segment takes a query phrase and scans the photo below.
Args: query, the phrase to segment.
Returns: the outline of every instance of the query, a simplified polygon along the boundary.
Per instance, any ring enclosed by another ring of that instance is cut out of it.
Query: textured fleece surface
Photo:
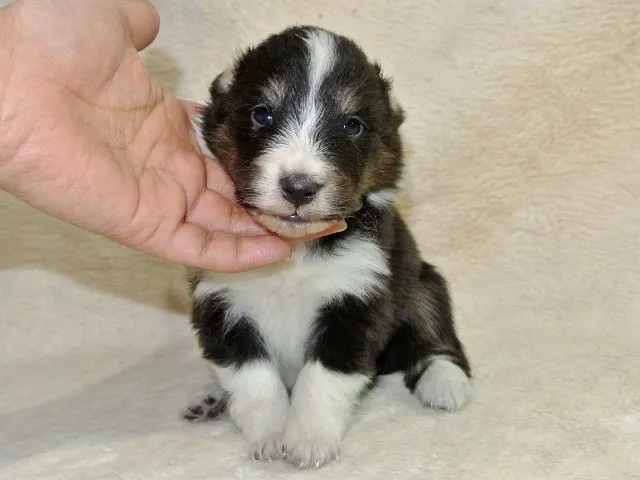
[[[640,2],[633,0],[406,0],[395,4],[382,0],[364,2],[269,0],[156,0],[162,16],[162,34],[144,56],[155,75],[179,95],[204,100],[209,83],[238,49],[292,23],[316,23],[353,36],[394,76],[397,96],[409,116],[403,130],[407,147],[405,208],[425,257],[436,263],[450,280],[459,329],[475,369],[474,403],[456,415],[423,410],[394,376],[385,379],[364,402],[345,440],[340,461],[317,472],[298,472],[280,463],[262,464],[245,459],[243,440],[228,421],[191,427],[178,420],[179,409],[209,379],[196,350],[178,289],[183,272],[43,216],[3,194],[0,200],[0,478],[5,479],[390,479],[640,479]]]

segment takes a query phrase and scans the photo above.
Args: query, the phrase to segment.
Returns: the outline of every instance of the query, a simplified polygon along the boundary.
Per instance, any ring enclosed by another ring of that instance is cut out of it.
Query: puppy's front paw
[[[282,435],[269,435],[262,439],[250,442],[249,445],[249,457],[255,460],[271,462],[275,460],[279,460],[283,458],[283,439]]]
[[[338,459],[340,447],[340,438],[321,433],[314,435],[310,432],[301,433],[289,428],[284,438],[284,457],[286,461],[295,466],[302,469],[319,468]]]

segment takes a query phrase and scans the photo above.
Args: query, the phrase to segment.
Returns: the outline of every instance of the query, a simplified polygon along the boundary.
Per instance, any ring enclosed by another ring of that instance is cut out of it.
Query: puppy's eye
[[[269,126],[273,124],[275,120],[274,116],[270,110],[265,106],[256,106],[251,112],[251,119],[255,127]]]
[[[355,117],[353,117],[348,119],[346,123],[344,124],[343,128],[346,133],[351,136],[358,136],[364,131],[364,126],[361,120]]]

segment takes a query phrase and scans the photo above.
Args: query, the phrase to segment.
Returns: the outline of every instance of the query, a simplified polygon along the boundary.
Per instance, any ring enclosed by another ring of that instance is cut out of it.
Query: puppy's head
[[[392,194],[401,174],[402,161],[398,129],[403,120],[403,112],[390,101],[390,82],[382,76],[380,66],[369,61],[361,49],[351,40],[316,27],[294,27],[270,37],[256,47],[244,52],[229,70],[220,74],[211,85],[211,102],[203,114],[202,132],[205,141],[236,182],[238,202],[267,218],[274,229],[304,229],[310,225],[345,218],[361,208],[366,198],[379,206],[392,201]]]

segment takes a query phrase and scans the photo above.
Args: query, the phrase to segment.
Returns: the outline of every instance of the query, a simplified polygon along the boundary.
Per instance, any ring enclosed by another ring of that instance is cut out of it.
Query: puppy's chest
[[[254,324],[263,340],[271,359],[276,363],[281,374],[288,386],[292,386],[302,365],[305,353],[305,345],[323,305],[333,293],[323,281],[326,277],[313,276],[305,264],[298,264],[284,270],[272,273],[261,278],[251,278],[241,285],[237,284],[228,289],[228,297],[236,314],[249,319]]]
[[[331,255],[317,256],[302,248],[295,251],[292,260],[277,266],[234,275],[207,275],[196,288],[196,295],[224,290],[229,304],[229,311],[226,322],[234,322],[241,318],[251,321],[262,337],[270,357],[277,365],[286,385],[292,386],[304,361],[306,343],[313,331],[322,308],[331,300],[346,295],[352,295],[362,298],[380,286],[381,278],[388,273],[386,257],[376,243],[362,239],[352,239]]]

